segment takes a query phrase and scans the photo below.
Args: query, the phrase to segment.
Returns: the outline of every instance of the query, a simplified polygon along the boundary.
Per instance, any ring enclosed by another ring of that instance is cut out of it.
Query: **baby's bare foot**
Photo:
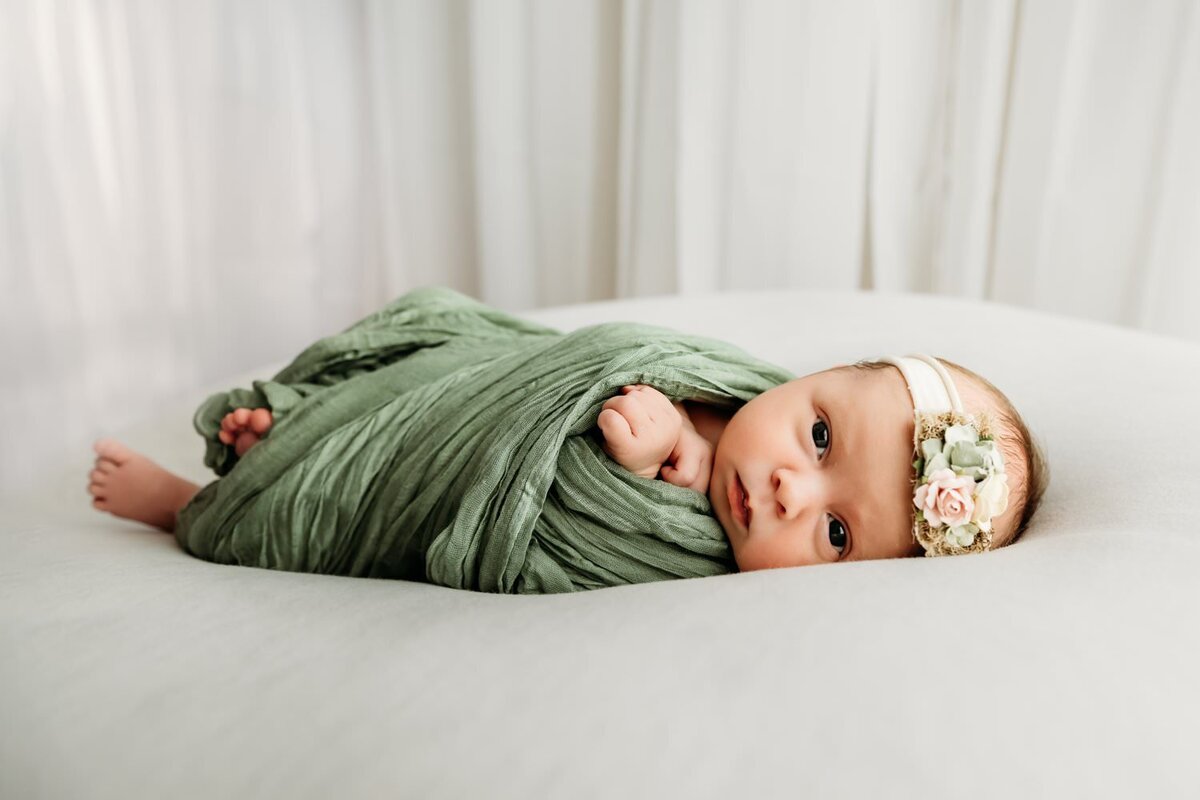
[[[174,531],[177,510],[183,508],[200,487],[166,470],[142,455],[111,439],[102,439],[94,443],[94,450],[98,455],[90,477],[89,492],[93,497],[92,506],[120,517],[139,521],[167,531]]]
[[[223,444],[234,444],[237,456],[242,456],[265,436],[273,424],[273,418],[270,410],[266,408],[251,409],[247,408],[238,408],[226,415],[222,421],[222,429],[218,435]]]

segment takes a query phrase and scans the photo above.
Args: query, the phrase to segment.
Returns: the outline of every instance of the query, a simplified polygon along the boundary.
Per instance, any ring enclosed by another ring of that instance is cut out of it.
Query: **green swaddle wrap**
[[[269,381],[211,396],[197,411],[194,424],[207,443],[205,463],[223,478],[205,486],[179,514],[175,536],[188,553],[215,562],[304,572],[421,580],[463,589],[510,593],[552,593],[735,571],[729,544],[704,494],[631,474],[604,454],[596,420],[603,403],[627,384],[650,384],[671,398],[734,407],[794,376],[720,341],[641,324],[608,322],[565,334],[500,312],[446,288],[414,290],[343,332],[315,343]],[[218,437],[222,416],[237,407],[270,407],[276,421],[267,436],[240,459]]]

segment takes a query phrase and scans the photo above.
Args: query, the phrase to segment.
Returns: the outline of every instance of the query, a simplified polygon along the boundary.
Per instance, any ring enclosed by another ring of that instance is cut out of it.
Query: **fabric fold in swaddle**
[[[207,441],[205,463],[224,477],[205,486],[180,513],[175,536],[189,553],[214,562],[306,572],[423,580],[457,588],[504,593],[549,593],[734,571],[731,550],[704,494],[633,475],[606,457],[595,422],[602,404],[627,384],[650,384],[671,398],[734,407],[794,376],[721,341],[636,323],[604,323],[565,334],[500,312],[446,288],[412,291],[355,325],[308,348],[273,379],[212,396],[196,411],[195,427]],[[270,407],[276,420],[268,435],[240,459],[218,439],[221,418],[236,407]]]

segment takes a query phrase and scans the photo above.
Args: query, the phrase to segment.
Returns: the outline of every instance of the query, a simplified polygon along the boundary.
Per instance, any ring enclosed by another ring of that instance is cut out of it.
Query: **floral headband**
[[[928,355],[916,354],[910,356],[887,357],[882,360],[899,368],[907,383],[914,407],[915,480],[913,503],[915,507],[913,528],[914,536],[926,550],[926,556],[954,555],[989,550],[992,542],[992,518],[1003,513],[1008,505],[1009,489],[1002,456],[992,435],[990,417],[985,413],[966,415],[951,375],[941,363]]]

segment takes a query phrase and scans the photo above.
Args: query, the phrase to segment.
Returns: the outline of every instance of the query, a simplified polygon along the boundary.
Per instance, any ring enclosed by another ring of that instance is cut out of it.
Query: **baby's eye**
[[[841,522],[835,518],[830,517],[828,529],[828,537],[830,545],[837,551],[839,557],[844,553],[848,540],[845,528]]]
[[[824,450],[829,447],[829,432],[827,424],[822,420],[818,420],[812,427],[812,435],[814,443],[820,452],[819,455],[822,455]]]

